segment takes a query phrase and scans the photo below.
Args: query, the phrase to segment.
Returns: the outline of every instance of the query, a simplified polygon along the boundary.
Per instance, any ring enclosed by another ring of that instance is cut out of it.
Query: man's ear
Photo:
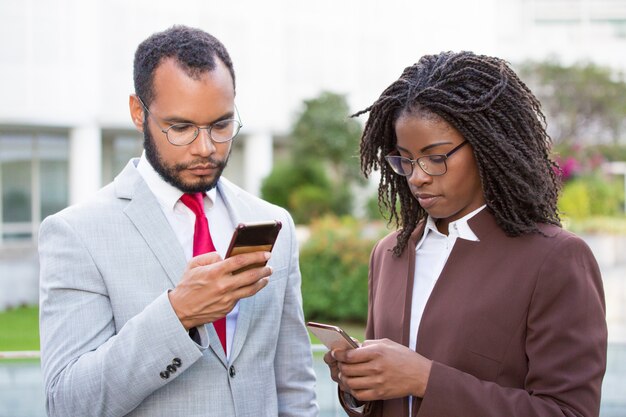
[[[139,132],[143,132],[144,128],[144,108],[141,102],[136,94],[130,94],[129,97],[129,108],[132,121],[136,128]]]

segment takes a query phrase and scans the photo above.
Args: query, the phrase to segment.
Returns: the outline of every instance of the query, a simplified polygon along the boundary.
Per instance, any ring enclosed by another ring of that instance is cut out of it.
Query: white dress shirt
[[[422,237],[416,246],[416,257],[412,297],[410,331],[409,349],[416,350],[419,327],[426,304],[439,277],[458,238],[473,241],[479,240],[468,225],[468,220],[487,207],[484,205],[465,216],[449,224],[448,229],[448,236],[440,233],[433,218],[429,216],[426,222],[425,229]],[[409,410],[412,406],[412,396],[409,400]]]
[[[154,169],[143,152],[136,168],[156,198],[166,218],[182,247],[188,262],[193,256],[193,243],[195,223],[195,214],[179,199],[184,193],[164,180]],[[217,252],[220,256],[224,257],[235,227],[225,204],[216,187],[206,193],[204,200],[204,210],[208,221],[211,237]],[[234,308],[226,317],[227,358],[229,355],[236,326],[239,304],[237,303]],[[201,339],[201,345],[207,345],[208,341]]]

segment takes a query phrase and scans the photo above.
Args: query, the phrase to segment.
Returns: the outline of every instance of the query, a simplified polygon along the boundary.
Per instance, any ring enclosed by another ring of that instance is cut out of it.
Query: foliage
[[[562,194],[558,202],[559,210],[563,215],[577,219],[585,217],[588,217],[591,211],[590,197],[586,185],[581,181],[573,181],[564,186]]]
[[[378,196],[377,192],[367,200],[365,208],[365,215],[366,219],[374,221],[384,220],[389,221],[391,214],[389,210],[385,207],[379,205]],[[399,201],[396,201],[396,210],[399,211],[400,207]]]
[[[381,208],[379,207],[378,196],[379,195],[375,194],[370,196],[367,201],[365,207],[365,215],[366,219],[372,220],[376,220],[381,218],[382,214],[381,213]]]
[[[622,215],[617,217],[613,216],[608,217],[604,216],[597,216],[582,218],[565,218],[563,223],[565,228],[577,234],[599,234],[622,235],[626,235],[626,216]]]
[[[345,96],[330,92],[322,92],[318,97],[304,101],[304,109],[296,121],[291,134],[294,158],[300,161],[319,160],[328,161],[333,172],[337,179],[344,181],[361,181],[358,154],[361,126],[357,121],[348,117],[350,113]]]
[[[621,159],[623,146],[615,145],[602,145],[586,146],[561,144],[555,147],[555,159],[560,165],[563,182],[563,189],[558,204],[559,209],[565,219],[573,219],[578,223],[584,218],[600,216],[618,216],[623,213],[624,199],[623,177],[609,175],[605,168],[608,161]]]
[[[0,312],[0,351],[39,350],[38,313],[39,311],[37,307],[20,307]]]
[[[289,196],[299,188],[306,185],[313,186],[326,190],[331,190],[331,184],[322,165],[314,163],[302,164],[296,164],[292,162],[276,164],[269,176],[264,179],[261,186],[261,194],[264,199],[285,208],[290,209]]]
[[[602,144],[598,145],[589,147],[590,150],[597,154],[602,156],[606,161],[626,161],[626,145],[612,144]]]
[[[519,73],[540,100],[548,118],[549,131],[555,143],[596,143],[610,141],[617,143],[626,130],[626,83],[621,74],[613,74],[610,69],[591,63],[579,63],[566,67],[553,59],[543,62],[528,61],[521,66]]]
[[[334,184],[329,180],[325,170],[322,165],[311,161],[307,163],[286,163],[276,164],[269,176],[262,182],[261,194],[264,199],[287,209],[292,215],[296,223],[305,224],[310,222],[314,218],[329,213],[334,213],[338,215],[342,215],[350,213],[352,209],[352,198],[350,190],[345,184]]]
[[[289,197],[289,205],[290,211],[296,223],[308,223],[310,220],[318,217],[325,213],[330,212],[332,207],[331,197],[326,189],[313,185],[303,185],[302,187],[295,189]]]
[[[291,160],[296,162],[277,164],[261,185],[261,194],[262,198],[288,209],[297,223],[308,223],[311,219],[330,213],[342,215],[351,213],[353,206],[352,184],[363,181],[359,173],[359,162],[355,155],[357,151],[360,134],[360,125],[354,120],[348,118],[348,107],[344,96],[324,91],[318,98],[304,101],[304,109],[296,121],[290,135],[292,143],[290,151]]]
[[[559,209],[565,217],[569,217],[575,219],[580,219],[592,216],[619,216],[622,211],[624,199],[622,181],[614,178],[606,178],[597,173],[581,176],[573,179],[564,184],[563,191],[558,203]]]
[[[567,144],[561,144],[554,147],[553,151],[555,160],[559,165],[561,169],[562,180],[567,181],[582,175],[591,175],[601,170],[604,164],[609,159],[600,151],[598,146],[583,146],[576,144],[571,145]],[[604,147],[604,149],[613,149],[618,147],[613,146],[611,147]]]
[[[345,183],[337,183],[334,188],[331,195],[332,213],[338,216],[348,215],[352,213],[354,200],[350,185],[351,184]]]
[[[375,242],[382,234],[382,228],[378,227],[368,234],[366,224],[349,217],[339,218],[335,216],[327,216],[316,220],[310,225],[311,236],[300,250],[300,266],[302,274],[302,287],[304,312],[307,320],[365,322],[367,311],[367,289],[369,257]]]

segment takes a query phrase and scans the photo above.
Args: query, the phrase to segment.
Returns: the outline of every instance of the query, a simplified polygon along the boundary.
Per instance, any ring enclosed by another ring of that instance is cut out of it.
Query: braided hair
[[[384,161],[384,156],[396,150],[395,123],[403,113],[420,117],[441,119],[456,129],[472,145],[487,206],[492,210],[498,224],[508,236],[518,236],[539,231],[538,222],[561,226],[556,203],[560,188],[559,167],[549,157],[551,140],[546,131],[546,121],[539,101],[503,59],[466,52],[443,52],[436,55],[426,55],[415,64],[405,69],[400,78],[389,86],[371,106],[354,114],[353,117],[370,112],[361,140],[360,153],[362,171],[367,178],[372,170],[380,170],[381,177],[378,189],[379,207],[386,209],[390,214],[389,222],[401,227],[393,254],[399,256],[407,246],[408,240],[420,220],[428,215],[411,193],[406,178],[396,175]]]

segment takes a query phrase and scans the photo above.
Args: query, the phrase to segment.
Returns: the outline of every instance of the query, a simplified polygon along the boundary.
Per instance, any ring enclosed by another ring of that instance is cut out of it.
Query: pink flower
[[[582,168],[580,164],[574,157],[569,157],[563,161],[559,158],[557,158],[557,162],[560,168],[560,175],[562,180],[566,181],[570,179],[580,173],[581,169]]]

